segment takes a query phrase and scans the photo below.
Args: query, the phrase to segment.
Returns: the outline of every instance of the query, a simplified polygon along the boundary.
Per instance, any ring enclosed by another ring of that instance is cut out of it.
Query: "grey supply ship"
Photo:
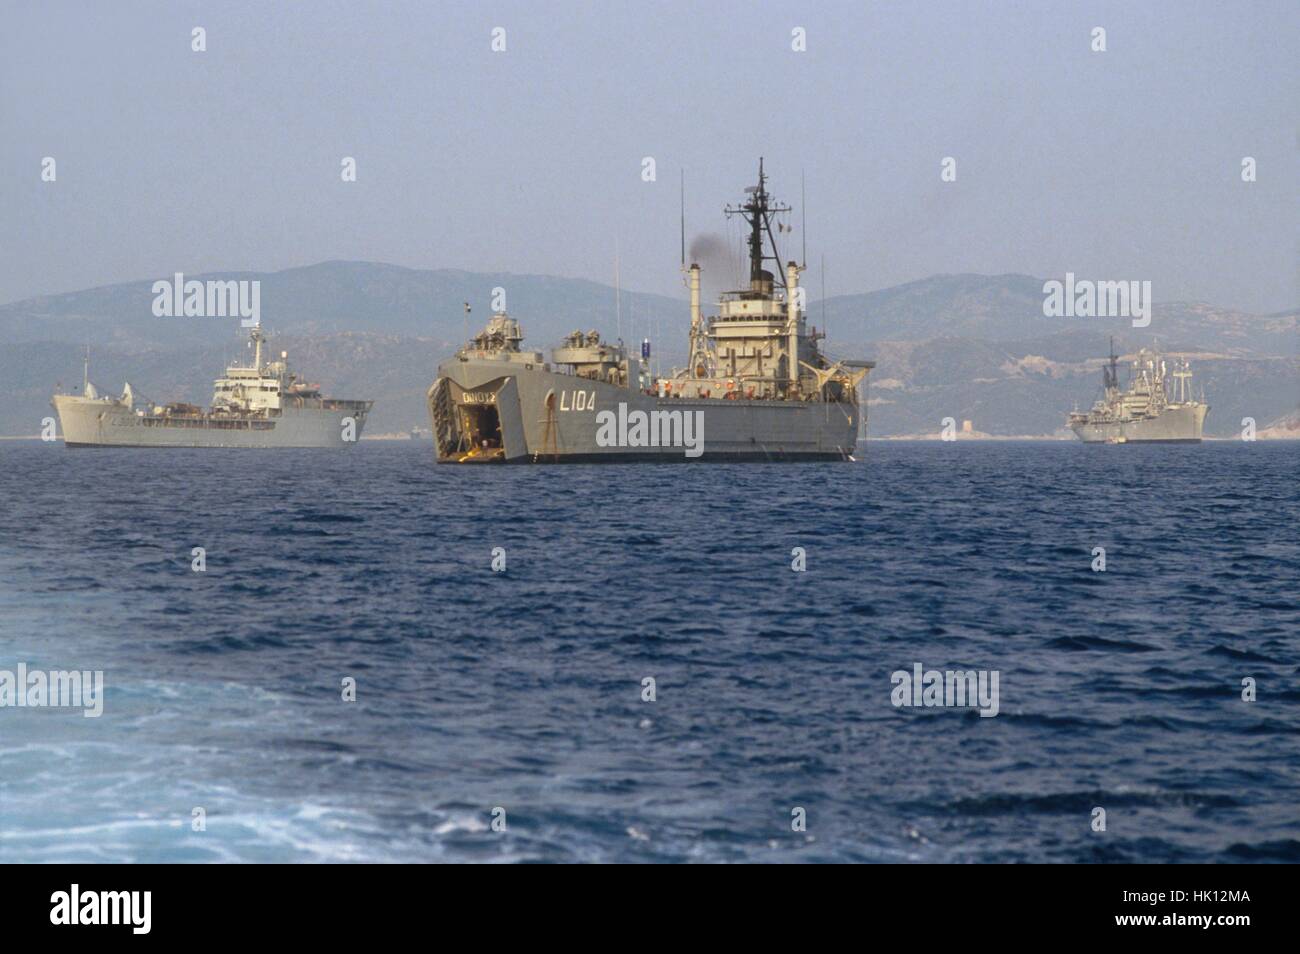
[[[1158,351],[1142,348],[1131,362],[1128,389],[1121,391],[1118,379],[1118,357],[1114,354],[1113,340],[1108,364],[1103,369],[1103,394],[1088,412],[1071,412],[1067,424],[1081,440],[1087,443],[1197,443],[1201,441],[1204,421],[1209,409],[1203,398],[1196,399],[1192,393],[1190,364],[1184,359],[1175,361],[1172,372]]]
[[[65,446],[198,447],[286,448],[349,446],[359,439],[373,401],[331,399],[289,370],[286,351],[278,359],[262,364],[264,333],[256,326],[250,333],[255,350],[252,366],[232,365],[214,383],[212,406],[207,410],[185,403],[137,406],[129,382],[120,398],[100,397],[90,380],[87,367],[82,395],[55,394],[51,402],[58,413]]]
[[[438,462],[517,463],[727,460],[781,461],[850,459],[866,417],[857,392],[873,362],[832,360],[818,347],[825,334],[807,326],[799,277],[802,267],[791,260],[780,279],[763,266],[780,262],[773,230],[774,218],[791,210],[770,201],[760,159],[758,185],[746,189],[747,201],[725,213],[742,216],[748,227],[749,287],[722,295],[715,317],[701,314],[699,264],[686,268],[684,230],[682,262],[691,296],[688,366],[658,377],[649,368],[649,342],[643,344],[640,357],[594,332],[574,332],[546,359],[540,351],[523,350],[519,323],[502,312],[494,315],[480,334],[441,366],[427,396]]]

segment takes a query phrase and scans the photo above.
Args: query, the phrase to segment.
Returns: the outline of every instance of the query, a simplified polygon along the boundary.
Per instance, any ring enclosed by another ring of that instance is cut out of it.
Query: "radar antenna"
[[[772,216],[792,211],[789,206],[771,203],[765,185],[766,180],[762,157],[760,157],[758,185],[745,188],[750,199],[743,205],[725,207],[724,212],[728,217],[740,215],[750,227],[750,234],[747,240],[750,262],[750,292],[759,293],[773,281],[773,273],[763,269],[763,263],[769,260],[776,263],[775,276],[784,289],[786,282],[772,229]],[[764,253],[764,234],[772,247],[770,255]]]
[[[1108,361],[1108,366],[1104,369],[1104,388],[1109,390],[1118,388],[1118,357],[1115,353],[1113,335],[1110,338],[1110,353]]]

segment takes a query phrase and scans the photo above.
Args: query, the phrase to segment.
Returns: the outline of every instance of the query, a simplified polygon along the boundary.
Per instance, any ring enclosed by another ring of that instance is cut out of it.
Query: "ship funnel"
[[[697,328],[700,320],[700,266],[696,263],[692,263],[689,268],[690,312],[691,325],[692,329]]]
[[[250,343],[254,348],[254,357],[252,367],[260,371],[262,364],[262,350],[265,337],[260,327],[254,326],[250,332]]]

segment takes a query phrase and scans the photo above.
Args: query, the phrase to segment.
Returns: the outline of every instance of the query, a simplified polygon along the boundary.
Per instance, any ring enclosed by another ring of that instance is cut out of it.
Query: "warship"
[[[1209,409],[1203,395],[1198,399],[1193,396],[1190,365],[1185,359],[1176,360],[1171,372],[1158,350],[1142,348],[1131,361],[1128,388],[1121,391],[1118,378],[1118,360],[1112,339],[1110,356],[1103,370],[1103,393],[1088,412],[1073,411],[1068,418],[1068,425],[1080,440],[1086,443],[1199,443],[1202,439],[1203,424]]]
[[[509,463],[851,460],[859,435],[865,432],[865,405],[857,393],[874,362],[831,359],[819,345],[826,335],[807,323],[799,277],[805,267],[788,260],[782,273],[774,231],[789,229],[778,217],[792,210],[771,200],[760,158],[757,185],[746,188],[744,204],[726,207],[724,214],[743,218],[748,234],[749,279],[747,288],[721,294],[716,315],[706,316],[701,309],[701,268],[696,262],[686,266],[684,212],[681,263],[690,297],[687,366],[659,376],[650,367],[650,341],[643,341],[639,355],[593,331],[574,331],[549,356],[524,348],[520,323],[505,313],[494,313],[481,333],[440,366],[426,397],[439,463]]]
[[[310,384],[289,369],[287,352],[281,351],[279,359],[262,364],[263,345],[267,338],[258,326],[249,333],[254,356],[251,366],[233,365],[226,368],[225,376],[215,380],[211,408],[204,410],[188,403],[171,403],[160,406],[145,401],[139,408],[129,382],[120,398],[101,396],[90,380],[87,358],[81,395],[56,393],[50,403],[57,410],[66,447],[128,446],[133,447],[223,447],[264,448],[345,447],[358,441],[373,401],[332,399],[322,395],[318,385]]]

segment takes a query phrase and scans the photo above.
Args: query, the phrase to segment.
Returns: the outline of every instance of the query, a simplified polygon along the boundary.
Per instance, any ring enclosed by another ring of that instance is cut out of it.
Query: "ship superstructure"
[[[504,312],[493,316],[483,331],[440,367],[427,399],[440,462],[551,462],[651,460],[838,460],[850,458],[865,422],[858,391],[873,362],[832,360],[819,347],[825,333],[808,326],[799,276],[804,267],[788,260],[782,273],[776,241],[776,217],[790,210],[771,201],[761,160],[757,185],[747,189],[745,203],[725,211],[746,221],[750,279],[746,288],[722,294],[716,315],[706,316],[701,307],[701,267],[697,264],[683,265],[689,299],[688,365],[663,376],[651,372],[648,341],[638,357],[619,342],[605,341],[597,331],[574,331],[550,355],[524,349],[520,324]]]
[[[1209,409],[1203,394],[1197,398],[1193,393],[1191,367],[1186,359],[1175,359],[1171,368],[1166,359],[1155,349],[1141,348],[1130,361],[1128,386],[1122,390],[1119,382],[1118,359],[1112,341],[1111,352],[1103,371],[1102,395],[1088,412],[1071,412],[1067,424],[1081,440],[1088,443],[1154,443],[1174,442],[1193,443],[1202,441],[1203,424]]]
[[[109,446],[229,447],[324,447],[349,446],[359,440],[372,401],[335,399],[322,395],[320,388],[289,369],[287,351],[274,360],[263,362],[264,332],[255,326],[249,335],[254,354],[251,365],[230,365],[215,382],[211,406],[206,410],[187,403],[138,404],[129,382],[120,398],[101,396],[89,379],[88,361],[81,394],[55,394],[51,402],[58,414],[66,447]]]

